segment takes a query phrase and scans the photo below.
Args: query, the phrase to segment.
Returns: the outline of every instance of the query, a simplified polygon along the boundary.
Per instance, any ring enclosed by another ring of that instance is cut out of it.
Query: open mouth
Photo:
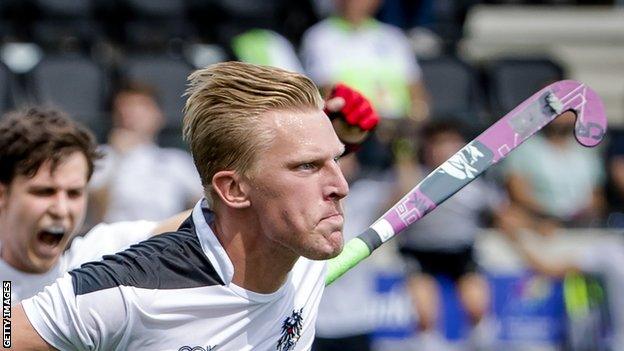
[[[61,242],[64,237],[65,233],[65,229],[62,227],[48,227],[38,232],[38,237],[39,241],[49,246],[55,247]]]

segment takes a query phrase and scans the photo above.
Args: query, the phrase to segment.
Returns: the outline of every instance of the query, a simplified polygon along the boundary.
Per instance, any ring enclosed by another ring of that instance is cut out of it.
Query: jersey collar
[[[287,281],[276,291],[272,293],[266,294],[257,293],[238,286],[232,282],[234,271],[234,267],[225,250],[214,233],[209,224],[214,221],[214,213],[210,210],[206,200],[202,198],[195,206],[192,213],[192,218],[199,241],[203,251],[212,264],[215,270],[222,280],[233,292],[242,297],[257,302],[267,302],[283,296],[292,284],[292,270],[288,275]]]
[[[202,198],[195,206],[192,213],[192,218],[199,241],[201,245],[202,249],[225,284],[229,285],[233,279],[234,271],[233,265],[226,252],[209,225],[214,219],[214,214],[209,208],[206,200]]]

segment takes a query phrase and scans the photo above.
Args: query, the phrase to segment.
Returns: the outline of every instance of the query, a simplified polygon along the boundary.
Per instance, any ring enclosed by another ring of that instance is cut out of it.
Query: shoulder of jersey
[[[191,220],[187,218],[178,231],[159,235],[130,247],[126,250],[113,255],[105,255],[101,261],[87,263],[70,272],[75,295],[79,295],[120,286],[128,286],[149,289],[180,289],[216,285],[224,285],[222,280],[204,253],[196,234]]]

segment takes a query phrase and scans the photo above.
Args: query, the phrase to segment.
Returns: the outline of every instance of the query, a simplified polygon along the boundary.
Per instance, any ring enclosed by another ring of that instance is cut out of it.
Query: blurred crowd
[[[480,64],[468,63],[457,56],[457,42],[462,38],[463,22],[471,7],[482,1],[327,0],[305,1],[266,0],[92,1],[13,0],[0,2],[1,71],[0,108],[5,111],[30,103],[56,104],[96,131],[103,153],[90,184],[88,225],[125,220],[160,220],[191,207],[202,195],[202,187],[180,135],[185,78],[192,68],[231,59],[276,66],[307,73],[327,95],[335,83],[344,82],[369,97],[382,118],[380,125],[357,153],[343,158],[342,168],[352,187],[346,205],[345,238],[355,237],[419,181],[505,113],[548,83],[566,78],[566,71],[556,62],[547,58],[497,59]],[[610,129],[607,144],[597,149],[584,149],[573,140],[573,115],[565,115],[554,121],[498,165],[401,235],[395,250],[402,260],[419,332],[419,350],[443,350],[444,339],[438,332],[439,288],[435,278],[442,274],[456,283],[459,299],[466,312],[472,329],[468,338],[471,349],[492,349],[492,322],[488,316],[491,294],[474,254],[474,243],[483,227],[496,227],[515,243],[524,229],[546,236],[563,234],[566,228],[624,228],[624,132]],[[373,328],[361,307],[370,298],[372,266],[365,262],[328,289],[319,316],[317,350],[370,350]],[[583,1],[500,1],[484,3],[501,4],[585,5]],[[529,262],[555,276],[568,272],[548,270],[537,256],[525,252]],[[510,80],[504,77],[515,69],[522,73]]]

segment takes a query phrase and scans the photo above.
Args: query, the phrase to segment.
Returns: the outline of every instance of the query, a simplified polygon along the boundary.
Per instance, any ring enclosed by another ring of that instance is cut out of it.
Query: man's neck
[[[299,257],[291,251],[271,241],[259,231],[259,225],[248,225],[252,222],[247,218],[237,218],[233,215],[227,216],[230,220],[221,221],[216,219],[211,223],[211,227],[219,241],[224,248],[234,267],[233,283],[243,288],[257,293],[268,294],[277,291],[286,281],[289,273]]]
[[[20,272],[32,274],[37,274],[39,273],[28,270],[27,267],[19,264],[20,261],[11,253],[10,248],[5,245],[2,245],[2,236],[0,236],[0,260],[13,269]]]

